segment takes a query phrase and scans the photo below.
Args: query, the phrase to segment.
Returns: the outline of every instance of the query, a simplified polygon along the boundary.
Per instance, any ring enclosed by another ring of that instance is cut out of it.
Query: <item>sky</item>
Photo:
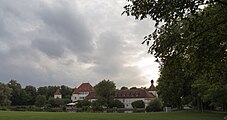
[[[88,82],[94,85],[105,79],[113,81],[119,89],[121,86],[134,87],[149,87],[151,78],[156,81],[159,76],[158,63],[155,63],[155,58],[151,55],[147,53],[148,47],[141,44],[144,36],[150,34],[154,29],[154,22],[148,19],[142,21],[136,20],[132,17],[120,14],[123,12],[123,6],[127,4],[126,0],[0,0],[0,82],[7,83],[12,79],[17,80],[22,86],[31,85],[38,87],[52,85],[66,85],[74,88],[84,82]]]

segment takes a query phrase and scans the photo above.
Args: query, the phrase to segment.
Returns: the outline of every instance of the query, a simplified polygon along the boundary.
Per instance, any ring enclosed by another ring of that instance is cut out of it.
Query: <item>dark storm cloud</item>
[[[106,32],[101,34],[98,39],[100,40],[97,43],[97,48],[94,59],[94,63],[97,65],[92,69],[94,69],[94,73],[95,72],[109,76],[114,76],[118,75],[118,72],[120,72],[122,68],[123,70],[122,62],[123,64],[122,56],[123,51],[121,51],[122,49],[123,41],[120,36],[116,33],[112,31],[110,32]]]
[[[2,82],[6,82],[12,79],[16,79],[25,84],[32,84],[36,85],[47,84],[60,84],[68,83],[68,80],[72,80],[75,76],[68,76],[64,71],[72,72],[73,71],[77,72],[77,70],[82,68],[80,66],[76,69],[68,69],[68,66],[74,64],[74,58],[63,58],[65,54],[71,54],[77,58],[75,59],[83,62],[87,62],[89,58],[89,54],[93,49],[91,33],[86,24],[86,20],[76,12],[76,5],[70,7],[70,2],[64,2],[60,0],[56,1],[53,3],[46,3],[43,1],[14,1],[16,2],[2,0],[0,3],[0,44],[1,42],[0,49],[0,67],[1,65],[0,73]]]
[[[45,39],[41,40],[43,39],[38,39],[40,40],[34,40],[32,44],[33,46],[37,48],[44,53],[51,57],[62,57],[62,56],[64,53],[64,45],[61,44],[61,42],[53,40]]]
[[[93,34],[89,30],[86,24],[86,20],[82,19],[84,18],[78,14],[76,8],[72,8],[68,7],[68,4],[67,4],[63,2],[60,3],[64,3],[59,6],[53,7],[44,6],[37,12],[40,18],[43,22],[42,29],[41,27],[40,34],[44,35],[48,38],[42,38],[42,40],[38,41],[39,42],[34,41],[34,46],[37,47],[42,51],[48,55],[52,54],[53,52],[54,56],[58,56],[57,54],[59,53],[59,57],[61,57],[65,47],[73,52],[77,55],[78,55],[78,58],[82,58],[84,57],[86,53],[90,53],[93,49],[92,39],[91,35]],[[52,43],[53,43],[51,46],[48,45]],[[49,46],[49,50],[48,51],[48,46]],[[81,60],[83,61],[83,59],[79,59]],[[44,44],[47,43],[47,45]]]
[[[109,79],[114,81],[117,85],[134,86],[139,86],[150,82],[150,76],[144,73],[145,68],[141,68],[141,59],[147,59],[146,48],[140,45],[142,37],[151,31],[149,25],[151,25],[148,21],[143,24],[125,16],[121,16],[123,4],[119,1],[113,0],[96,0],[92,1],[76,0],[64,1],[66,0],[22,0],[18,1],[6,0],[1,0],[0,5],[0,82],[7,82],[11,79],[17,79],[21,84],[26,85],[30,84],[35,86],[54,85],[59,85],[64,84],[72,87],[77,86],[83,82],[90,82],[94,85],[104,79]]]

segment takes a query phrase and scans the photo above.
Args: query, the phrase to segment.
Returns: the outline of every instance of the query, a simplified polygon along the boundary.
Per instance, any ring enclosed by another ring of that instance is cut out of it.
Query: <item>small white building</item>
[[[62,99],[62,95],[60,91],[60,89],[57,89],[54,95],[54,98],[56,99],[59,98],[57,99]]]
[[[90,92],[94,92],[94,88],[92,87],[90,83],[83,83],[77,88],[75,88],[72,94],[71,98],[72,102],[78,101],[79,100],[83,100],[88,96]]]

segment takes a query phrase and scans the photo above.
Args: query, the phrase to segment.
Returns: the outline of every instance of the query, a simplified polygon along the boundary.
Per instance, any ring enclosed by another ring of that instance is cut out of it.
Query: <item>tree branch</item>
[[[212,29],[218,26],[227,22],[227,19],[225,19],[221,21],[216,24],[215,24],[212,26],[199,33],[190,39],[194,39],[200,36],[211,29]]]
[[[227,5],[227,2],[225,2],[221,0],[214,0],[215,2],[220,3],[226,5]]]

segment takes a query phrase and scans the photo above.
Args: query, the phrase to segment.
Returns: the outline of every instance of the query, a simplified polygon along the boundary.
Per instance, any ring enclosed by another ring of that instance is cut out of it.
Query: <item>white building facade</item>
[[[57,99],[62,99],[62,95],[60,91],[60,89],[57,89],[54,95],[54,98],[56,99],[59,98]]]
[[[152,94],[150,94],[147,90],[143,89],[135,89],[131,90],[121,90],[117,91],[117,93],[115,99],[119,100],[123,103],[125,108],[130,109],[134,108],[132,107],[132,103],[136,101],[141,100],[145,103],[145,107],[148,106],[149,102],[155,99],[156,97]]]
[[[75,88],[72,94],[71,98],[72,102],[78,101],[79,100],[83,100],[88,96],[90,92],[94,92],[94,88],[89,84],[91,83],[83,83],[77,88]]]

